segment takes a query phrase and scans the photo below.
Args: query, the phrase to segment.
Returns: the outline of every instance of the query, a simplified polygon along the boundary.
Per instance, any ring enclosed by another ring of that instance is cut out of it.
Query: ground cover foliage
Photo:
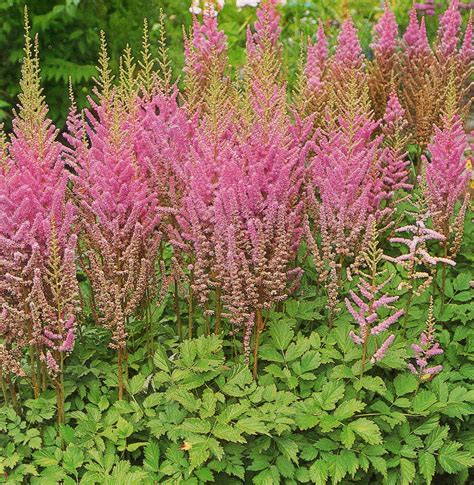
[[[440,19],[435,41],[430,45],[423,20],[414,9],[401,33],[389,5],[374,28],[370,59],[363,52],[351,17],[346,17],[336,39],[328,38],[322,23],[302,45],[293,85],[289,89],[280,34],[279,1],[266,0],[257,9],[257,20],[247,32],[246,55],[241,66],[229,65],[228,51],[233,47],[219,27],[219,3],[202,5],[185,37],[185,65],[178,89],[162,28],[156,57],[151,54],[147,29],[138,55],[125,48],[114,79],[103,32],[95,85],[85,110],[78,108],[71,82],[67,130],[60,134],[50,120],[41,85],[38,39],[31,36],[27,11],[20,92],[11,132],[2,137],[0,156],[0,483],[62,484],[339,483],[468,483],[474,453],[473,412],[473,231],[469,197],[471,163],[466,131],[473,52],[471,19],[464,29],[458,1],[453,0]]]

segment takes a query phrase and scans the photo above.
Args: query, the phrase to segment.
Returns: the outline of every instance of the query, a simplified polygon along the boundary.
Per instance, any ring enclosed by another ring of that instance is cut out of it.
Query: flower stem
[[[5,382],[3,375],[3,372],[0,372],[0,382],[2,390],[4,401],[4,402],[7,406],[9,403],[8,392],[6,387]]]
[[[189,288],[188,305],[188,338],[191,339],[193,335],[193,295],[191,287]]]
[[[123,350],[119,347],[118,352],[117,370],[118,382],[118,400],[122,400],[123,398],[124,383],[123,380]]]
[[[181,315],[179,305],[179,296],[178,283],[176,278],[174,281],[174,309],[176,317],[177,331],[178,336],[181,341],[182,338],[182,326]]]
[[[220,286],[216,286],[216,320],[215,325],[214,334],[217,335],[220,333],[221,321],[221,314],[222,310],[221,303],[221,290]]]
[[[256,314],[255,335],[253,355],[253,378],[256,379],[258,372],[258,351],[259,347],[260,335],[263,330],[264,324],[262,316],[261,309],[257,309]]]

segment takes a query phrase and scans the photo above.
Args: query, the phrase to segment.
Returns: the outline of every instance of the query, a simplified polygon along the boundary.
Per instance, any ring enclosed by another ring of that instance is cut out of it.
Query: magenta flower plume
[[[442,4],[438,3],[434,3],[436,2],[433,0],[425,0],[424,3],[418,3],[414,4],[414,8],[418,11],[419,11],[427,15],[431,16],[435,15],[436,10],[434,10]]]
[[[426,31],[425,20],[423,17],[419,25],[417,17],[416,10],[412,9],[410,12],[410,19],[409,24],[403,38],[405,42],[405,51],[409,57],[418,56],[429,55],[431,51]]]
[[[460,60],[469,66],[472,61],[474,57],[473,33],[472,26],[472,14],[471,12],[468,22],[464,35],[463,43],[460,50],[459,54]]]
[[[29,347],[33,355],[44,356],[48,347],[57,357],[70,329],[74,331],[74,325],[66,328],[66,322],[73,321],[78,309],[78,291],[75,265],[76,237],[74,233],[76,218],[75,208],[67,196],[68,173],[64,168],[65,150],[57,138],[58,132],[49,118],[40,83],[39,61],[32,48],[27,25],[25,56],[22,68],[22,78],[18,109],[13,120],[13,133],[8,147],[7,168],[0,175],[0,278],[0,334],[3,341],[2,353],[10,363]],[[22,373],[18,362],[7,371]],[[33,376],[33,385],[36,393],[39,389]],[[54,340],[48,339],[47,335],[56,335]]]
[[[257,10],[257,19],[254,25],[255,31],[251,36],[249,40],[254,47],[248,46],[250,54],[255,48],[264,49],[265,42],[269,42],[274,48],[277,44],[281,32],[280,21],[280,16],[277,9],[278,0],[267,0],[260,5]]]
[[[341,70],[350,69],[358,69],[361,67],[363,60],[363,54],[357,34],[357,31],[351,18],[349,18],[343,23],[339,37],[338,35],[336,50],[333,59],[334,64]]]
[[[134,148],[138,162],[150,187],[150,191],[155,193],[161,207],[166,208],[171,216],[176,215],[181,205],[181,199],[185,191],[186,178],[185,165],[196,127],[197,117],[189,118],[186,108],[178,105],[178,94],[175,89],[169,96],[159,92],[146,102],[142,101],[138,110],[137,131],[133,138]]]
[[[385,139],[384,139],[386,147],[380,159],[379,171],[381,175],[383,184],[382,190],[385,194],[384,198],[388,201],[392,200],[395,192],[398,190],[410,190],[413,186],[408,183],[410,162],[406,155],[406,148],[407,139],[405,133],[408,123],[405,117],[405,110],[403,109],[395,92],[392,92],[388,100],[386,110],[383,119],[382,129]]]
[[[76,172],[74,189],[82,217],[82,229],[88,245],[88,250],[83,261],[84,268],[91,282],[100,323],[112,332],[111,347],[121,349],[126,347],[126,321],[142,301],[148,289],[154,295],[153,285],[157,285],[155,273],[155,260],[161,238],[158,228],[161,216],[156,195],[150,189],[149,180],[142,164],[137,164],[137,155],[134,150],[134,142],[137,135],[136,110],[126,111],[121,105],[116,93],[112,90],[107,97],[100,95],[99,103],[90,101],[94,111],[86,111],[88,146],[86,154],[76,149],[77,159],[74,167]],[[75,147],[80,146],[76,140]]]
[[[371,45],[374,52],[375,56],[381,59],[390,59],[394,54],[397,48],[398,42],[398,27],[393,12],[387,7],[384,13],[376,25],[374,29],[375,30],[374,41]]]
[[[443,370],[443,366],[441,365],[430,366],[429,360],[438,355],[442,355],[444,352],[443,350],[435,339],[435,321],[433,315],[433,302],[431,298],[430,306],[426,323],[426,331],[421,334],[420,342],[411,346],[415,356],[415,363],[408,364],[408,369],[422,381],[430,379]]]
[[[445,59],[452,55],[456,52],[457,46],[459,39],[459,31],[461,24],[461,15],[459,11],[459,0],[452,0],[448,8],[440,18],[439,27],[437,36],[439,45],[438,46],[439,51]]]
[[[428,148],[431,154],[430,160],[424,159],[426,166],[426,195],[435,226],[446,237],[450,236],[449,223],[454,213],[457,202],[465,196],[469,174],[466,169],[466,161],[464,154],[467,147],[466,135],[461,120],[457,114],[451,120],[444,116],[442,128],[436,127],[434,137]]]
[[[324,85],[323,76],[328,56],[328,47],[323,25],[320,23],[317,33],[317,39],[314,44],[309,42],[307,50],[307,59],[304,73],[306,77],[310,94],[322,90]]]
[[[257,313],[270,308],[274,303],[284,300],[288,295],[289,285],[298,273],[291,269],[290,262],[294,259],[301,235],[302,203],[296,200],[302,178],[302,170],[298,149],[289,147],[290,134],[277,123],[273,126],[274,131],[268,132],[268,125],[259,123],[252,126],[248,140],[237,148],[238,156],[235,160],[235,165],[228,164],[223,173],[215,204],[215,246],[218,271],[222,282],[224,304],[235,331],[244,328],[244,349],[247,356],[249,351],[249,339]]]
[[[205,83],[216,63],[220,70],[224,70],[226,61],[227,40],[225,35],[222,31],[218,30],[218,22],[216,16],[210,14],[206,11],[203,16],[202,22],[195,18],[193,24],[192,38],[186,40],[185,46],[186,64],[185,71],[190,72],[197,76],[200,82]]]

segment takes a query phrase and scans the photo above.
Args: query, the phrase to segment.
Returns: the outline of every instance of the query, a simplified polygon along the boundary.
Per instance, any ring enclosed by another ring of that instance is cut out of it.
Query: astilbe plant
[[[27,375],[36,397],[46,388],[49,378],[57,391],[58,421],[64,421],[63,363],[66,356],[74,348],[76,320],[78,309],[78,290],[75,265],[76,237],[74,233],[76,212],[67,192],[68,174],[64,166],[64,148],[57,139],[58,132],[48,117],[48,110],[41,90],[37,39],[32,43],[29,33],[28,17],[25,10],[26,40],[18,108],[13,121],[13,133],[9,144],[5,168],[0,177],[0,207],[2,215],[0,226],[0,332],[3,342],[1,346],[3,374]],[[28,351],[29,359],[27,364],[20,360],[23,351]],[[12,400],[16,397],[15,384],[10,385]]]
[[[447,116],[443,117],[443,127],[435,127],[434,137],[428,147],[430,154],[430,160],[424,159],[426,166],[426,178],[425,193],[430,211],[433,216],[433,223],[436,230],[443,234],[446,241],[453,235],[458,238],[463,226],[464,218],[458,221],[456,217],[452,224],[452,219],[456,212],[457,204],[461,202],[460,214],[464,215],[468,201],[466,189],[469,178],[469,174],[466,169],[466,160],[464,154],[467,147],[466,135],[461,120],[458,115],[454,115],[451,119]]]
[[[435,272],[439,264],[455,266],[455,261],[446,257],[440,257],[432,255],[428,246],[428,242],[432,241],[442,243],[446,240],[444,235],[434,230],[427,227],[427,221],[431,216],[423,201],[418,204],[418,212],[411,215],[416,218],[414,223],[396,229],[396,234],[409,233],[412,237],[404,237],[398,236],[388,239],[392,243],[403,244],[409,251],[396,257],[384,256],[386,260],[399,264],[403,267],[406,272],[406,277],[400,284],[400,289],[406,289],[408,292],[408,297],[405,309],[406,316],[404,323],[408,317],[408,313],[412,304],[414,296],[420,296],[431,284],[434,278]]]
[[[431,137],[432,125],[437,122],[442,105],[442,98],[439,94],[442,90],[442,80],[438,74],[435,57],[431,49],[427,36],[424,17],[419,24],[415,10],[410,10],[410,22],[403,37],[404,43],[401,68],[403,75],[400,81],[400,100],[405,110],[410,130],[413,134],[414,139],[419,146],[422,152]],[[418,174],[422,163],[418,163]]]
[[[86,110],[87,123],[76,133],[71,133],[69,140],[73,146],[78,147],[87,143],[87,147],[74,151],[77,156],[75,165],[74,192],[78,203],[82,221],[82,233],[87,249],[81,258],[83,268],[90,281],[94,298],[94,304],[98,321],[113,334],[109,345],[118,351],[118,395],[120,400],[123,395],[127,353],[127,324],[149,291],[155,295],[159,284],[157,275],[156,260],[161,240],[161,233],[158,229],[161,215],[156,195],[150,191],[146,175],[137,163],[134,148],[135,126],[134,122],[135,110],[123,105],[118,89],[112,85],[105,42],[102,36],[99,85],[101,89],[96,91],[99,101],[90,100],[93,111]]]
[[[368,359],[368,351],[370,347],[372,338],[388,330],[404,313],[403,309],[395,310],[391,304],[396,302],[400,297],[392,296],[384,292],[384,288],[391,282],[394,274],[387,275],[387,268],[379,269],[380,264],[383,260],[384,254],[382,250],[378,245],[376,224],[372,222],[372,231],[371,240],[366,251],[363,252],[364,264],[368,271],[358,270],[358,288],[359,294],[352,290],[350,292],[350,298],[345,299],[346,308],[359,326],[358,334],[351,330],[349,336],[355,344],[362,347],[362,356],[360,372],[360,377],[362,378]],[[375,363],[383,359],[388,349],[395,339],[395,334],[391,333],[384,339],[382,344],[374,351],[370,359],[370,363]],[[381,318],[378,313],[382,309],[393,311],[391,315]]]
[[[184,70],[185,76],[185,87],[184,96],[187,108],[190,113],[194,113],[197,109],[202,109],[202,104],[205,104],[206,98],[205,94],[210,82],[213,73],[218,72],[223,76],[227,66],[227,39],[224,33],[218,29],[218,23],[217,16],[213,15],[213,10],[205,9],[202,21],[194,17],[192,30],[189,36],[185,37],[185,54],[186,62]]]
[[[344,266],[356,265],[359,260],[356,256],[363,248],[367,238],[367,222],[369,215],[373,214],[381,217],[384,211],[381,205],[387,194],[384,190],[381,173],[382,137],[375,134],[380,123],[373,119],[365,73],[361,69],[360,59],[361,53],[353,46],[357,41],[353,28],[346,27],[349,31],[346,35],[349,46],[340,45],[337,49],[346,51],[349,58],[345,60],[341,54],[332,61],[336,73],[344,75],[339,78],[340,84],[334,88],[334,93],[337,97],[336,109],[332,116],[327,115],[327,128],[317,130],[313,147],[314,155],[310,161],[308,171],[308,205],[310,218],[313,219],[317,236],[310,235],[309,224],[305,224],[308,242],[320,276],[321,282],[328,281],[328,291],[331,295],[329,308],[333,314],[337,301],[337,287],[342,277]],[[348,68],[352,60],[353,68]]]
[[[435,321],[433,313],[433,300],[431,297],[426,324],[426,331],[421,334],[419,343],[415,343],[411,346],[415,356],[415,363],[408,363],[408,369],[422,381],[431,380],[433,376],[441,372],[444,369],[442,365],[430,365],[429,360],[435,356],[443,354],[444,352],[435,338]]]
[[[312,116],[312,122],[314,126],[321,126],[323,123],[324,107],[327,102],[327,95],[328,91],[327,87],[328,45],[322,22],[320,22],[316,35],[315,43],[309,37],[306,48],[306,59],[300,61],[298,76],[293,95],[295,107],[299,117],[304,118],[307,116]]]
[[[449,6],[440,18],[434,51],[437,59],[437,75],[445,87],[449,85],[449,89],[444,89],[440,96],[444,103],[451,102],[448,97],[454,97],[456,112],[463,119],[467,118],[472,100],[469,94],[471,85],[473,50],[472,37],[472,15],[470,16],[462,44],[461,43],[461,17],[459,0],[452,0]]]
[[[207,84],[203,93],[203,101],[198,112],[194,113],[190,97],[185,98],[185,108],[193,120],[193,137],[189,145],[185,160],[182,168],[186,186],[178,213],[176,217],[177,226],[170,229],[170,238],[174,249],[177,265],[183,269],[176,274],[188,282],[188,335],[192,337],[193,327],[194,300],[205,310],[206,318],[215,315],[214,332],[218,334],[221,330],[222,307],[221,302],[221,283],[216,266],[215,245],[213,241],[215,224],[214,205],[221,178],[221,174],[234,155],[237,133],[240,126],[237,93],[231,85],[220,62],[209,64],[205,75]],[[209,55],[213,57],[223,55],[225,48],[220,55],[215,47],[209,46]],[[178,287],[178,278],[175,278],[175,298]],[[208,37],[216,40],[221,38],[220,34]],[[188,76],[186,82],[193,82]],[[181,334],[179,319],[178,329]]]
[[[214,206],[214,230],[213,239],[216,261],[216,271],[222,291],[223,308],[232,324],[232,334],[242,329],[244,354],[248,360],[252,331],[254,334],[253,371],[255,378],[257,373],[259,339],[264,327],[263,312],[287,297],[289,290],[288,286],[297,270],[292,269],[291,264],[295,257],[301,233],[302,203],[297,199],[302,177],[302,167],[299,146],[295,145],[286,108],[285,87],[280,81],[279,69],[278,18],[275,8],[276,2],[265,2],[257,14],[258,20],[255,25],[255,33],[248,33],[248,59],[244,105],[241,112],[241,123],[243,128],[221,170]]]
[[[405,117],[405,112],[400,103],[398,97],[393,90],[388,99],[381,127],[384,138],[383,141],[384,150],[378,162],[378,171],[381,177],[381,186],[380,191],[384,194],[382,197],[385,207],[384,215],[390,217],[397,201],[396,194],[405,191],[410,191],[413,185],[409,183],[410,167],[410,161],[407,155],[407,149],[410,137],[407,131],[407,127],[408,123]]]
[[[374,55],[374,59],[368,63],[368,80],[372,102],[377,119],[382,118],[386,109],[386,106],[394,86],[398,85],[399,70],[398,65],[400,61],[398,49],[400,41],[398,34],[398,27],[394,14],[387,5],[383,14],[374,28],[374,41],[371,45]]]

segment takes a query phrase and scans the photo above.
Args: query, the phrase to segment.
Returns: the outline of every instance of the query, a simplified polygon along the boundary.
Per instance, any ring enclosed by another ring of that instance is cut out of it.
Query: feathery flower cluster
[[[452,0],[450,5],[446,11],[440,16],[440,20],[438,34],[438,41],[439,43],[438,50],[445,59],[451,56],[456,52],[458,41],[459,31],[461,24],[461,15],[459,11],[459,0]]]
[[[396,229],[396,233],[400,233],[407,232],[412,234],[412,238],[400,237],[393,237],[388,240],[392,243],[399,243],[404,245],[408,248],[408,252],[397,257],[384,256],[385,260],[400,264],[405,267],[409,275],[406,280],[401,283],[401,286],[410,289],[415,287],[417,281],[421,280],[422,282],[415,291],[415,295],[420,295],[431,283],[433,276],[431,269],[439,263],[455,266],[455,262],[449,258],[441,257],[437,257],[430,254],[427,245],[427,241],[436,241],[445,242],[445,236],[436,231],[425,226],[430,213],[424,214],[419,214],[417,219],[414,224],[404,226]]]
[[[383,119],[382,130],[384,137],[384,141],[385,149],[379,163],[379,172],[382,178],[382,185],[381,190],[385,193],[384,198],[389,205],[394,199],[395,192],[399,190],[405,190],[409,191],[413,186],[408,182],[409,178],[410,162],[407,156],[406,150],[408,143],[407,127],[408,123],[405,117],[405,110],[403,109],[395,92],[392,92],[389,97],[385,113]]]
[[[380,309],[394,310],[392,304],[398,300],[399,296],[391,296],[383,291],[393,276],[386,276],[386,270],[379,270],[378,267],[383,258],[383,252],[378,246],[377,235],[375,224],[372,224],[372,239],[364,256],[368,274],[359,269],[359,282],[357,286],[362,297],[351,289],[350,294],[351,300],[345,297],[345,304],[347,309],[359,326],[359,332],[350,331],[349,336],[355,344],[363,347],[363,359],[365,363],[368,341],[371,336],[375,336],[389,329],[404,313],[403,309],[397,310],[389,316],[381,320],[378,314]],[[374,353],[371,359],[371,364],[382,360],[395,338],[395,334],[390,334]]]
[[[442,128],[435,127],[434,137],[428,147],[431,156],[429,162],[424,156],[424,161],[426,165],[426,195],[430,212],[435,215],[432,220],[436,228],[447,239],[453,231],[450,223],[455,211],[457,203],[465,198],[469,174],[466,169],[466,161],[464,154],[467,147],[466,135],[461,120],[457,114],[451,120],[444,116]],[[467,205],[467,199],[462,204]]]
[[[433,301],[431,300],[426,323],[426,332],[421,333],[421,338],[419,344],[412,344],[412,348],[415,354],[415,364],[411,363],[406,367],[422,381],[431,379],[435,375],[443,370],[443,365],[437,365],[429,367],[429,360],[433,357],[444,353],[438,342],[435,341],[435,322],[433,314]]]
[[[58,362],[64,358],[63,354],[71,351],[74,345],[76,316],[78,309],[78,290],[75,265],[76,239],[74,229],[76,210],[67,196],[68,175],[64,168],[64,149],[57,139],[57,131],[47,116],[48,112],[41,89],[37,42],[32,44],[26,17],[25,52],[22,69],[21,92],[19,96],[19,109],[13,122],[13,132],[7,150],[5,170],[0,174],[0,210],[2,217],[0,225],[0,333],[2,337],[1,352],[5,360],[1,362],[4,373],[24,374],[19,361],[21,349],[30,348],[31,361],[28,369],[36,394],[39,390],[38,377],[43,371],[36,360],[45,362],[52,375],[62,371]]]

